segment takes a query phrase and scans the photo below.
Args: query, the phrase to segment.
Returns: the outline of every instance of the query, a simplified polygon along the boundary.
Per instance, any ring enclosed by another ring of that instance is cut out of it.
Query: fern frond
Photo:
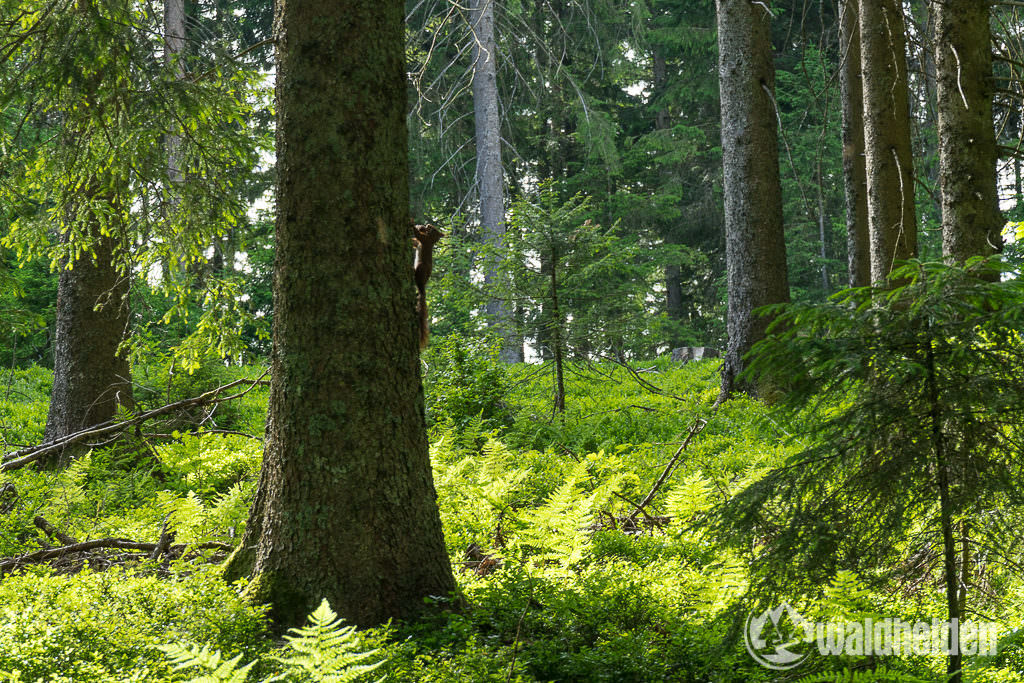
[[[179,644],[158,646],[170,659],[176,670],[198,667],[205,669],[208,673],[190,679],[188,683],[245,683],[249,672],[256,662],[251,662],[239,668],[241,654],[229,660],[223,660],[220,651],[211,651],[207,645],[200,648],[197,644],[187,648]]]
[[[535,560],[542,562],[553,562],[565,568],[581,561],[585,556],[591,540],[589,529],[593,525],[595,509],[598,503],[608,498],[613,490],[618,487],[620,479],[616,477],[596,488],[586,496],[581,490],[581,482],[589,477],[586,461],[582,461],[574,466],[563,483],[550,493],[543,505],[524,514],[523,519],[526,527],[520,534],[519,543],[530,551]]]
[[[267,680],[274,681],[313,681],[327,683],[347,683],[360,680],[384,664],[383,660],[369,663],[379,650],[364,651],[360,647],[360,642],[354,626],[344,626],[325,598],[320,605],[309,617],[309,623],[302,627],[290,629],[291,634],[284,637],[291,654],[272,658],[288,668],[282,675]]]
[[[833,672],[812,674],[799,679],[794,683],[927,683],[924,679],[903,672],[891,671],[883,666],[873,670],[862,670],[854,671],[848,668]]]
[[[238,527],[246,521],[251,501],[251,496],[253,485],[251,481],[236,482],[225,492],[215,498],[208,512],[208,516],[216,528],[223,529],[230,527]]]

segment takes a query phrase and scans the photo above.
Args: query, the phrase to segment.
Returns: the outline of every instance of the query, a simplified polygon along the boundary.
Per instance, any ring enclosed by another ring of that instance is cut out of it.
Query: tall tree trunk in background
[[[494,0],[471,0],[470,7],[473,71],[473,92],[477,159],[476,178],[480,202],[480,220],[485,242],[498,249],[504,244],[505,229],[504,179],[501,153],[500,122],[496,69],[497,51],[494,29]],[[513,329],[510,305],[501,299],[492,297],[486,305],[489,327],[503,337],[501,359],[506,362],[522,362],[522,344],[517,342]],[[490,259],[484,266],[485,285],[493,286],[499,279],[498,271],[500,263]]]
[[[92,240],[91,253],[84,252],[74,261],[63,260],[58,282],[54,344],[54,371],[44,441],[53,441],[82,429],[111,419],[119,406],[134,407],[130,366],[126,356],[117,352],[130,330],[129,273],[127,268],[119,269],[115,253],[118,240],[110,234],[103,234],[102,224],[110,231],[122,210],[117,200],[118,179],[86,177],[65,208],[66,224],[60,226],[62,243],[72,239],[72,224],[87,238]],[[83,82],[81,110],[98,112],[97,94],[102,86],[103,72],[92,72]],[[46,465],[61,465],[83,448],[76,446],[47,458]],[[70,146],[82,140],[81,132],[69,128],[64,142]],[[95,9],[90,2],[81,2],[74,9],[88,18]]]
[[[43,441],[49,442],[85,428],[112,419],[119,404],[133,408],[131,373],[127,358],[117,348],[125,338],[130,325],[129,280],[119,272],[114,261],[114,238],[105,235],[96,240],[92,255],[84,254],[68,268],[66,262],[60,272],[57,295],[53,383]],[[63,464],[74,452],[66,452],[51,460],[50,464]]]
[[[871,265],[864,141],[864,118],[858,0],[843,0],[840,17],[841,64],[839,73],[842,105],[843,164],[846,205],[849,287],[855,287],[871,285]]]
[[[175,66],[174,72],[177,80],[184,80],[185,75],[184,62],[184,54],[186,30],[184,0],[164,0],[164,58],[166,66]],[[171,132],[166,137],[168,164],[168,177],[172,185],[180,185],[184,179],[183,162],[181,155],[181,135]],[[176,195],[172,194],[172,202],[177,203]],[[176,188],[172,187],[172,193],[177,192]]]
[[[554,403],[554,411],[562,415],[565,411],[564,361],[565,347],[563,335],[565,329],[562,315],[559,305],[558,292],[559,256],[557,250],[552,250],[551,256],[550,283],[550,310],[552,318],[552,324],[550,337],[552,341],[552,348],[555,370]]]
[[[164,0],[164,52],[163,57],[165,65],[169,67],[174,66],[174,73],[177,80],[183,80],[185,75],[184,66],[184,56],[186,21],[185,0]],[[182,137],[177,133],[174,121],[170,121],[164,139],[165,150],[167,158],[167,177],[168,183],[166,204],[162,207],[163,219],[170,221],[178,209],[180,202],[180,188],[184,181],[183,162],[181,153]],[[162,265],[162,276],[164,281],[170,281],[172,265],[165,261]]]
[[[904,6],[909,20],[913,22],[918,33],[914,42],[921,46],[907,44],[907,56],[909,65],[914,69],[915,59],[920,72],[916,83],[911,85],[910,112],[911,120],[915,122],[916,131],[912,130],[914,149],[914,173],[918,183],[931,188],[939,188],[939,155],[937,135],[938,123],[936,69],[934,46],[936,38],[935,3],[930,1],[920,2],[912,2]],[[938,191],[929,194],[935,201],[918,203],[918,220],[923,224],[931,221],[933,215],[936,222],[941,221],[941,201]]]
[[[997,180],[998,155],[993,118],[992,53],[989,4],[976,0],[944,0],[936,5],[936,30],[935,51],[942,220],[943,254],[947,260],[962,264],[971,257],[992,255],[1000,244],[1003,219],[999,207]],[[963,618],[967,583],[961,584],[957,571],[949,498],[953,474],[942,460],[941,420],[936,416],[937,469],[942,500],[941,510],[944,547],[944,572],[949,620]],[[949,654],[947,669],[950,683],[961,683],[962,657],[957,646],[957,654]],[[965,540],[961,573],[968,570],[967,544]]]
[[[661,50],[654,48],[651,53],[653,84],[653,101],[657,103],[654,118],[654,130],[659,131],[667,130],[670,126],[670,113],[665,105],[661,102],[668,84],[668,69],[666,60]],[[667,264],[664,269],[666,292],[666,312],[669,319],[681,324],[686,317],[683,297],[682,276],[682,267],[678,264]],[[676,234],[676,230],[662,228],[662,238],[669,244],[677,244],[681,241]],[[685,342],[678,333],[673,333],[668,342],[670,349],[681,345]],[[667,174],[663,169],[662,174]]]
[[[973,256],[991,255],[1000,243],[1003,220],[999,207],[996,169],[998,157],[993,120],[992,89],[992,51],[988,4],[977,0],[944,0],[937,4],[935,52],[937,80],[938,130],[942,208],[943,256],[960,264]]]
[[[863,83],[865,144],[868,193],[868,209],[871,245],[871,277],[874,284],[883,283],[891,272],[896,261],[914,258],[917,249],[915,197],[908,96],[905,23],[900,0],[860,0],[861,52]]]
[[[350,623],[367,626],[420,611],[427,596],[449,594],[455,586],[444,543],[427,449],[409,227],[404,22],[404,3],[398,0],[376,2],[289,0],[277,4],[277,150],[278,187],[272,378],[264,461],[245,537],[225,569],[228,577],[251,574],[250,597],[269,604],[276,629],[299,625],[324,597]]]
[[[738,375],[744,368],[743,356],[764,336],[769,320],[753,312],[760,306],[789,301],[774,97],[775,73],[770,39],[771,15],[765,6],[745,0],[717,0],[724,179],[728,297],[728,345],[722,368],[721,402],[736,390],[752,393],[758,388],[749,380],[739,380]]]

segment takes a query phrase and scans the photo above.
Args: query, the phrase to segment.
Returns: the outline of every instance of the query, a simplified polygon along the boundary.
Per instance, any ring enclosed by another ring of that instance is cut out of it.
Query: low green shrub
[[[0,372],[0,447],[4,452],[14,450],[20,447],[41,442],[48,410],[50,389],[52,382],[52,371],[39,367],[32,367],[24,370],[7,369]]]
[[[511,408],[508,402],[512,390],[511,377],[508,366],[499,360],[500,341],[489,343],[456,335],[433,339],[431,347],[424,353],[424,386],[427,418],[430,425],[445,425],[461,428],[478,418],[486,430],[507,426],[512,420]]]
[[[126,680],[144,681],[181,680],[158,648],[166,642],[194,642],[252,659],[267,650],[265,610],[242,601],[236,590],[219,579],[216,568],[163,580],[154,574],[113,569],[103,572],[84,571],[76,575],[54,575],[44,570],[4,577],[0,584],[0,671],[20,671],[22,680],[76,683],[103,683]]]

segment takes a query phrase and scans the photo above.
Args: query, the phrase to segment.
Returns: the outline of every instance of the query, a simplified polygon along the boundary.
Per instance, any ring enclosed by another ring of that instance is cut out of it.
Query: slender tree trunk
[[[173,68],[176,79],[183,80],[185,76],[184,58],[186,22],[185,0],[164,0],[164,64]],[[161,208],[164,221],[171,221],[178,210],[180,203],[180,193],[184,178],[182,151],[182,139],[174,122],[169,120],[164,142],[167,159],[167,178],[168,184],[166,202]],[[163,281],[169,281],[172,277],[172,265],[167,262],[161,263]]]
[[[962,613],[960,607],[962,598],[957,571],[957,550],[953,532],[953,519],[955,508],[951,495],[951,485],[946,453],[946,442],[942,427],[943,421],[935,363],[933,331],[929,327],[925,357],[929,398],[933,453],[935,459],[933,465],[940,502],[940,522],[943,545],[943,573],[946,592],[948,617],[951,627],[948,644],[950,649],[947,671],[949,683],[960,683],[962,661],[958,631]]]
[[[915,151],[915,177],[929,187],[939,188],[939,168],[936,67],[933,47],[936,39],[935,2],[910,2],[907,10],[920,32],[916,42],[920,43],[919,52],[915,53],[915,48],[908,45],[908,61],[913,67],[915,56],[920,71],[918,82],[912,85],[912,96],[910,102],[912,121],[916,121],[917,133],[914,137]],[[935,220],[941,221],[941,202],[938,191],[929,194],[935,200],[921,204],[918,220],[923,223],[931,218],[930,211],[934,211]]]
[[[324,597],[350,623],[366,626],[419,612],[427,596],[446,596],[455,586],[443,539],[427,448],[417,335],[408,207],[404,5],[400,0],[374,2],[281,0],[276,8],[277,42],[278,189],[272,381],[265,452],[256,499],[240,550],[228,561],[227,577],[251,574],[250,597],[271,604],[271,615],[278,630],[297,625]]]
[[[817,195],[818,221],[821,265],[821,275],[824,293],[826,297],[831,294],[831,280],[828,268],[828,249],[829,243],[825,209],[824,186],[825,181],[820,153],[817,164]]]
[[[500,134],[500,120],[496,70],[497,50],[494,28],[494,0],[470,0],[470,18],[472,30],[473,92],[477,155],[476,179],[480,200],[480,220],[485,242],[499,249],[504,244],[505,226],[504,183]],[[503,299],[492,296],[486,306],[489,327],[504,339],[500,357],[505,362],[523,362],[520,355],[522,345],[515,338],[509,306]],[[485,284],[493,288],[499,280],[500,263],[491,256],[484,265]]]
[[[552,342],[552,348],[555,370],[554,410],[558,413],[565,413],[564,360],[563,321],[560,312],[558,293],[558,266],[559,259],[557,253],[553,253],[551,260],[550,278],[552,327],[550,334]]]
[[[998,156],[993,120],[992,91],[992,51],[988,4],[977,0],[944,0],[937,4],[935,54],[937,79],[938,129],[942,207],[943,256],[954,262],[962,263],[973,256],[991,255],[1001,243],[1001,232],[1004,222],[999,208],[996,169]]]
[[[900,0],[860,0],[861,57],[862,61],[868,211],[871,246],[871,278],[875,284],[885,282],[897,261],[913,258],[917,252],[915,198],[908,96],[905,23]]]
[[[670,126],[670,111],[660,101],[663,97],[668,85],[668,69],[667,62],[661,50],[654,48],[651,53],[654,94],[653,101],[658,103],[654,115],[654,130],[659,131],[667,130]],[[666,312],[669,319],[681,324],[686,316],[682,283],[682,267],[678,264],[667,264],[664,269],[664,274],[666,289]],[[665,225],[661,235],[666,244],[673,244],[681,242],[676,235],[678,227],[674,229]],[[684,343],[677,333],[668,340],[670,348],[674,348]],[[661,173],[663,183],[668,180],[669,171],[664,168]]]
[[[843,164],[846,206],[849,287],[859,287],[871,285],[871,260],[864,144],[864,106],[861,70],[861,59],[858,0],[843,0],[840,17],[841,63],[839,72],[842,104]]]
[[[555,344],[551,320],[555,317],[551,309],[552,305],[550,301],[542,300],[539,311],[536,340],[537,350],[543,362],[552,358]],[[551,279],[553,265],[549,254],[541,253],[539,257],[539,273],[541,277]]]
[[[164,61],[170,67],[174,67],[175,76],[179,80],[185,80],[184,56],[186,29],[184,0],[164,0]],[[170,131],[166,137],[166,143],[168,159],[168,178],[173,186],[180,185],[184,180],[183,165],[183,160],[181,156],[181,135]],[[176,204],[176,198],[172,198],[172,202]]]
[[[111,419],[119,405],[134,407],[129,361],[117,349],[125,339],[130,325],[129,281],[114,265],[114,239],[106,235],[96,240],[92,255],[84,254],[68,268],[66,263],[61,270],[58,283],[54,351],[54,377],[43,441],[52,441],[82,429]],[[75,454],[75,448],[58,455],[50,464],[62,464]]]
[[[682,270],[679,265],[671,264],[665,267],[666,303],[666,308],[669,319],[682,323],[686,317],[686,311],[683,298],[682,275]],[[674,336],[669,341],[670,345],[674,348],[682,343],[682,339]]]
[[[765,5],[744,0],[718,0],[719,74],[721,95],[728,296],[728,345],[722,368],[721,402],[736,390],[755,393],[757,388],[750,380],[739,380],[738,376],[744,368],[743,356],[764,336],[769,320],[753,313],[758,307],[789,300],[785,250],[774,94],[775,73],[770,39],[771,15]]]

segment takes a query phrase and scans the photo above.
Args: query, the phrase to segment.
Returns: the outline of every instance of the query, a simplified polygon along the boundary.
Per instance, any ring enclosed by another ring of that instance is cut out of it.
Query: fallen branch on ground
[[[147,554],[153,553],[159,547],[157,543],[140,542],[119,538],[105,538],[71,544],[55,548],[47,549],[12,557],[0,558],[0,573],[10,571],[29,564],[36,564],[65,557],[72,554],[81,553],[99,549],[115,549],[137,551]],[[212,550],[232,551],[234,547],[229,544],[220,542],[207,542],[193,545],[185,544],[169,545],[164,553],[171,557],[179,557],[187,550],[195,551]],[[140,555],[137,559],[146,559],[146,555]]]
[[[626,519],[635,526],[637,515],[641,514],[653,499],[675,468],[682,454],[691,442],[704,428],[707,424],[707,420],[698,417],[690,427],[687,436],[665,468],[660,476],[644,499],[637,505],[635,509]]]
[[[44,518],[40,516],[36,516],[33,521],[35,525],[50,537],[68,546],[78,544],[79,540],[64,533],[57,529]]]
[[[108,436],[141,424],[147,420],[186,408],[225,402],[244,396],[261,383],[262,378],[268,373],[264,372],[259,379],[240,379],[221,386],[198,396],[178,401],[140,414],[131,419],[119,422],[110,421],[84,429],[52,442],[21,449],[4,455],[0,467],[0,472],[18,469],[38,460],[52,453],[59,452],[68,446],[85,440]],[[250,384],[243,391],[227,396],[220,395],[227,390],[246,383]]]

